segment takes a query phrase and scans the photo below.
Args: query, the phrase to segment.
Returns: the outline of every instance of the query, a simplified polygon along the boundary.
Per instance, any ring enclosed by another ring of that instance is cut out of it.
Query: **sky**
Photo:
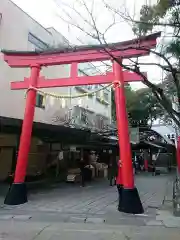
[[[60,32],[71,41],[75,41],[71,33],[69,33],[67,25],[63,22],[61,20],[58,16],[60,12],[62,15],[62,11],[58,11],[57,4],[58,2],[60,7],[63,6],[62,3],[68,4],[72,6],[73,1],[74,2],[78,0],[10,0],[21,8],[26,12],[32,17],[45,27],[53,27]],[[157,1],[155,0],[104,0],[108,3],[113,7],[119,6],[118,9],[127,9],[131,16],[138,13],[143,3],[149,2],[152,3]],[[112,42],[119,41],[127,40],[132,38],[133,34],[130,26],[126,23],[121,23],[117,27],[113,28],[108,37],[108,40]],[[100,23],[100,28],[107,28],[109,19],[109,14],[102,5],[102,0],[95,0],[95,10],[96,10],[94,15],[99,15],[98,20],[100,19],[101,25]],[[85,0],[86,3],[91,2],[91,0]],[[83,16],[83,8],[81,12]],[[117,28],[119,33],[117,35]],[[118,3],[121,2],[121,4]]]
[[[71,43],[78,44],[83,43],[90,44],[95,43],[93,39],[87,36],[76,28],[64,22],[61,18],[62,17],[67,19],[67,15],[64,15],[64,10],[69,13],[73,20],[75,19],[79,25],[90,31],[90,27],[85,24],[81,22],[81,17],[85,18],[87,19],[87,13],[84,8],[78,5],[74,5],[79,12],[82,17],[76,15],[72,10],[66,7],[62,3],[68,4],[72,6],[75,0],[11,0],[17,5],[24,11],[46,28],[49,27],[53,27],[68,39]],[[115,21],[120,23],[115,25],[107,32],[106,37],[106,42],[115,42],[127,40],[134,38],[133,31],[132,33],[131,26],[126,22],[119,22],[120,18]],[[130,15],[134,17],[138,17],[139,11],[143,3],[149,3],[153,4],[157,0],[104,0],[112,5],[110,6],[116,7],[116,9],[118,5],[118,10],[122,11],[126,10]],[[109,23],[113,20],[112,16],[107,9],[102,6],[102,0],[95,0],[95,5],[93,14],[96,18],[96,23],[99,29],[105,30],[108,26]],[[144,67],[140,70],[147,71],[149,79],[153,82],[157,82],[162,76],[162,72],[156,67],[149,66],[151,67]],[[135,90],[145,86],[141,83],[133,83],[132,86]],[[153,61],[159,61],[151,56],[151,57],[142,59],[146,62]],[[88,4],[92,1],[90,0],[83,0]],[[121,5],[119,4],[121,1]]]

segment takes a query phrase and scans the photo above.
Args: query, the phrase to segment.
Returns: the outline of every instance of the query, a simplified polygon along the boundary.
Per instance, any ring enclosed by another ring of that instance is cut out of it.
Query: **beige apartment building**
[[[52,98],[47,98],[43,101],[42,96],[38,95],[37,100],[34,121],[37,123],[47,124],[47,126],[54,125],[62,125],[68,122],[69,125],[73,124],[73,129],[81,127],[98,129],[108,125],[111,121],[111,91],[107,89],[102,92],[92,97],[80,99],[72,99],[60,101]],[[13,158],[15,158],[15,147],[17,152],[20,129],[19,123],[23,118],[25,103],[25,90],[11,90],[10,85],[11,81],[22,81],[25,77],[29,77],[30,72],[29,69],[13,69],[9,67],[3,59],[2,53],[0,56],[0,181],[5,179],[11,170]],[[29,51],[40,50],[56,47],[70,46],[68,40],[60,33],[53,28],[46,29],[28,15],[12,2],[9,0],[0,0],[0,49]],[[46,67],[41,70],[41,76],[48,78],[52,78],[69,77],[69,65],[60,66]],[[102,86],[84,86],[80,87],[74,87],[45,89],[43,90],[60,94],[66,94],[73,95],[94,90]],[[39,145],[43,144],[38,138],[33,137],[30,156],[30,160],[33,166],[38,165],[43,165],[43,160],[37,164],[39,157],[36,153]],[[89,75],[99,73],[99,71],[92,63],[87,63],[79,67],[80,74],[87,74]],[[11,125],[18,125],[18,134],[14,129],[14,134],[10,129]],[[44,151],[38,154],[44,155],[40,158],[45,159]],[[9,124],[9,126],[4,125]]]

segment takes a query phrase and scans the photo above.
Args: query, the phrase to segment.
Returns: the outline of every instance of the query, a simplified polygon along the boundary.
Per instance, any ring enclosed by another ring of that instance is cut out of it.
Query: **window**
[[[101,86],[99,85],[98,84],[94,86],[95,91],[96,90]]]
[[[48,48],[48,44],[44,42],[31,33],[29,33],[28,36],[28,41],[34,45],[35,46],[35,50],[43,50]]]
[[[93,89],[97,89],[92,85],[84,85],[80,86],[76,86],[78,87],[75,87],[81,91],[86,92],[91,92]],[[83,69],[78,69],[78,76],[81,76],[79,77],[84,76],[92,76],[96,74],[92,73],[92,71],[89,73],[88,74],[87,69],[91,69],[89,68],[81,68]],[[94,85],[97,86],[99,85]],[[97,74],[97,71],[96,72]]]
[[[36,99],[36,107],[40,108],[45,109],[44,100],[44,96],[40,94],[37,94]]]
[[[97,100],[101,102],[102,103],[107,105],[109,102],[109,93],[103,90],[102,91],[98,91],[96,94],[96,96]]]
[[[104,92],[104,99],[107,103],[109,100],[109,94],[106,92]]]
[[[87,114],[85,110],[86,109],[81,109],[81,120],[83,124],[87,124]]]
[[[88,91],[92,91],[93,87],[92,85],[83,85],[81,86],[84,90],[85,89]]]
[[[79,86],[76,86],[76,89],[83,92],[92,92],[93,88],[93,86],[91,85],[83,85]]]

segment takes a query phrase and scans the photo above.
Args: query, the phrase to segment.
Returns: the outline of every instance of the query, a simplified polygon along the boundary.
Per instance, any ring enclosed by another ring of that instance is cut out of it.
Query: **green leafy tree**
[[[179,9],[180,1],[172,0],[159,0],[157,4],[151,5],[143,5],[141,8],[140,13],[140,17],[138,21],[131,19],[134,23],[133,30],[136,35],[141,35],[139,36],[145,35],[148,33],[152,32],[154,26],[169,26],[174,28],[174,30],[178,30],[177,29],[175,29],[180,27],[180,16]],[[162,21],[162,17],[163,18],[166,17],[166,21]]]
[[[133,20],[133,30],[135,34],[140,36],[145,35],[153,31],[156,26],[159,26],[164,32],[166,38],[166,27],[170,27],[168,28],[171,29],[171,33],[172,34],[168,33],[169,40],[162,45],[161,54],[167,59],[169,63],[167,75],[164,79],[163,84],[159,85],[159,88],[163,89],[164,94],[168,97],[170,105],[173,98],[177,96],[178,102],[178,107],[180,107],[180,76],[179,72],[180,70],[179,66],[180,62],[180,34],[179,36],[180,30],[180,0],[160,0],[157,4],[151,5],[143,5],[140,11],[140,17],[138,22]],[[177,116],[179,122],[180,119],[180,115],[178,111]],[[167,113],[164,113],[164,116],[167,117]],[[173,58],[173,64],[171,64],[172,60]]]
[[[153,95],[148,88],[137,90],[139,91],[133,91],[130,85],[126,83],[125,87],[126,99],[127,113],[128,111],[129,121],[130,125],[134,126],[134,127],[143,125],[148,126],[150,125],[148,124],[153,122],[152,121],[162,114],[162,107],[158,104],[157,100]],[[114,90],[112,90],[112,117],[115,121],[116,117],[116,113],[114,95]]]
[[[139,21],[136,21],[132,20],[134,24],[133,25],[133,30],[136,35],[140,36],[145,35],[152,32],[155,26],[161,26],[163,31],[163,27],[171,27],[172,31],[172,36],[171,34],[172,39],[169,43],[164,46],[164,54],[169,54],[177,59],[179,64],[180,50],[180,35],[179,37],[180,29],[180,1],[178,0],[159,0],[157,4],[151,5],[143,5],[141,8]],[[169,34],[168,32],[168,37],[170,37]],[[164,31],[166,31],[165,28]]]
[[[126,100],[127,108],[129,109],[132,103],[135,96],[135,92],[132,90],[130,85],[128,84],[126,84],[125,87],[126,96]],[[112,108],[112,118],[115,122],[116,118],[116,110],[115,99],[115,95],[113,87],[112,89],[111,100],[112,106],[111,104]]]

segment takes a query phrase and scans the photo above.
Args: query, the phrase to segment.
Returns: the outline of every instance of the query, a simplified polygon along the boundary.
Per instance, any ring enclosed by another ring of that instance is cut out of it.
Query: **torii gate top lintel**
[[[122,42],[104,45],[81,46],[77,46],[69,48],[64,48],[51,50],[41,51],[23,51],[1,50],[4,55],[4,59],[8,64],[9,66],[14,67],[28,67],[33,64],[37,64],[41,66],[48,66],[55,65],[70,64],[74,62],[79,63],[86,62],[99,61],[103,61],[111,59],[110,54],[116,57],[127,58],[134,57],[138,57],[142,56],[149,55],[149,51],[146,50],[155,48],[157,39],[162,34],[160,32],[143,37],[136,39],[126,41]],[[143,48],[147,49],[145,50]]]

